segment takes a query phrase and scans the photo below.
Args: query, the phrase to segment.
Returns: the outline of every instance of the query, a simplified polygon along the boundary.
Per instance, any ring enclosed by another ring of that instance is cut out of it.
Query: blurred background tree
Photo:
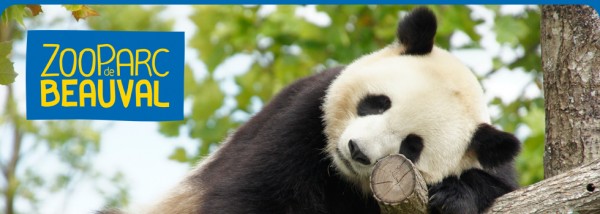
[[[1,152],[0,159],[0,168],[2,172],[3,181],[0,185],[4,203],[2,207],[2,213],[10,214],[17,213],[15,206],[18,200],[26,201],[28,212],[38,212],[38,202],[46,195],[60,191],[64,191],[67,199],[82,178],[86,176],[98,176],[95,170],[91,168],[91,159],[98,150],[100,135],[96,130],[92,129],[89,121],[28,121],[25,117],[14,98],[14,91],[11,85],[2,86],[5,97],[3,112],[0,116],[0,128],[7,129],[11,136],[4,136],[0,142],[0,148],[9,150]],[[12,6],[3,13],[0,25],[0,74],[0,84],[7,84],[13,82],[16,75],[10,58],[13,40],[22,39],[23,32],[15,23],[23,25],[23,17],[39,13],[35,8],[27,8],[23,6]],[[43,174],[41,169],[36,167],[37,163],[46,161],[55,162],[62,170],[47,174]],[[62,209],[67,207],[66,199]]]
[[[160,132],[168,136],[180,136],[180,126],[189,126],[189,136],[199,140],[198,150],[190,151],[178,147],[170,158],[179,161],[194,164],[197,160],[213,151],[228,133],[232,131],[253,114],[276,93],[294,80],[333,66],[350,63],[356,58],[388,45],[395,37],[395,27],[400,16],[414,6],[387,6],[317,6],[317,11],[322,12],[329,18],[329,23],[316,23],[298,15],[301,6],[277,6],[275,10],[266,12],[264,6],[195,6],[191,19],[199,29],[189,42],[191,47],[199,51],[201,59],[207,67],[208,73],[200,82],[189,76],[193,73],[186,69],[185,98],[193,103],[191,112],[181,121],[161,123]],[[503,69],[508,70],[521,69],[533,75],[532,83],[541,90],[542,85],[539,34],[540,15],[538,8],[532,7],[519,14],[501,14],[501,6],[487,6],[495,15],[493,26],[497,42],[506,50],[517,52],[517,58],[505,60],[499,52],[493,60],[493,68],[479,77],[483,80]],[[543,179],[542,159],[543,155],[544,123],[543,95],[534,97],[520,96],[514,101],[505,101],[497,96],[490,104],[499,110],[493,119],[494,123],[502,127],[505,131],[514,132],[520,128],[528,131],[520,137],[524,144],[524,149],[518,160],[521,185],[527,185]],[[476,29],[484,21],[471,17],[471,8],[463,6],[430,6],[439,17],[439,26],[435,44],[451,51],[469,49],[482,49],[481,36]],[[249,56],[253,60],[248,71],[236,74],[234,79],[237,89],[232,93],[219,86],[225,79],[215,71],[228,60],[239,55]],[[449,41],[457,33],[466,34],[470,41],[459,46],[452,46]],[[520,89],[524,95],[527,87]]]
[[[0,129],[4,129],[12,136],[3,136],[0,140],[0,148],[5,151],[0,152],[0,166],[4,180],[0,184],[4,206],[0,206],[2,213],[8,214],[19,213],[49,213],[49,210],[41,211],[39,206],[44,197],[58,193],[64,194],[63,204],[56,206],[58,210],[51,212],[64,213],[70,205],[72,193],[83,179],[104,180],[114,187],[109,190],[97,188],[98,193],[105,198],[105,207],[122,207],[127,205],[129,197],[128,186],[123,177],[122,173],[118,172],[113,175],[105,175],[92,167],[94,158],[99,151],[102,128],[94,127],[91,121],[61,120],[51,121],[32,121],[26,119],[23,106],[19,106],[15,99],[14,89],[11,84],[17,75],[10,60],[19,56],[12,56],[12,42],[23,39],[25,27],[24,20],[37,15],[43,10],[40,5],[16,5],[8,8],[4,11],[0,25],[0,83],[5,96],[3,112],[0,116]],[[129,19],[130,26],[121,25],[130,30],[142,29],[149,30],[169,30],[170,25],[166,22],[155,22],[150,16],[155,16],[160,9],[145,11],[137,6],[128,11],[140,19]],[[65,13],[71,12],[75,20],[97,15],[96,11],[84,5],[66,5]],[[50,165],[53,170],[49,172],[40,168]],[[28,28],[34,28],[38,25],[34,20]],[[18,211],[15,205],[19,202],[24,202]],[[24,76],[21,70],[20,74]]]
[[[286,5],[282,6],[193,6],[189,20],[198,27],[193,35],[186,35],[188,48],[199,52],[199,58],[192,61],[201,61],[206,73],[202,72],[187,59],[184,74],[185,102],[190,108],[182,121],[160,122],[159,133],[171,137],[186,135],[197,140],[198,144],[191,147],[174,147],[169,159],[191,165],[217,149],[225,137],[260,109],[277,92],[295,80],[331,67],[351,63],[354,59],[383,47],[394,40],[397,20],[415,6],[304,6]],[[530,83],[519,89],[522,94],[513,101],[495,97],[490,102],[494,123],[509,132],[516,132],[523,143],[523,150],[517,161],[521,185],[527,185],[543,179],[544,123],[543,95],[525,96],[531,87],[541,90],[542,85],[539,35],[540,13],[538,7],[530,6],[517,13],[504,13],[504,6],[484,6],[493,15],[492,23],[486,23],[483,17],[474,16],[475,6],[429,6],[438,16],[437,45],[450,51],[481,50],[487,49],[483,28],[491,28],[493,42],[502,47],[493,56],[493,65],[485,71],[477,73],[484,83],[498,73],[523,71],[532,77]],[[121,207],[129,203],[128,186],[120,173],[110,176],[103,175],[88,166],[98,152],[101,131],[84,121],[27,121],[13,99],[12,85],[0,86],[6,89],[6,106],[0,120],[0,127],[13,130],[14,137],[1,139],[16,139],[0,143],[2,149],[13,148],[0,153],[0,163],[4,172],[15,153],[18,160],[34,157],[25,151],[33,150],[57,158],[67,166],[64,171],[52,172],[52,176],[40,177],[34,164],[17,164],[14,171],[0,187],[5,199],[20,197],[29,202],[34,211],[42,191],[56,191],[76,186],[78,177],[90,176],[94,179],[104,179],[116,187],[115,191],[99,190],[107,205]],[[171,31],[175,21],[163,17],[164,6],[68,6],[66,12],[75,15],[100,15],[85,20],[89,28],[97,30],[134,30]],[[3,13],[0,46],[0,84],[7,84],[13,81],[15,73],[10,62],[15,56],[10,53],[11,42],[24,39],[23,17],[33,16],[36,10],[25,6],[12,6]],[[227,71],[228,64],[242,64],[243,58],[249,66],[233,71]],[[36,22],[34,17],[27,28],[35,29]],[[456,37],[463,37],[459,44],[450,42]],[[508,51],[515,57],[504,57]],[[31,142],[24,148],[21,142]],[[67,23],[73,20],[61,20]]]

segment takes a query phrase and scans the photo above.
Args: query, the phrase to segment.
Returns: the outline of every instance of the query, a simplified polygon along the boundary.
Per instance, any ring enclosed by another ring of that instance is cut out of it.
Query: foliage
[[[10,21],[14,20],[21,25],[24,25],[23,18],[29,17],[36,16],[43,12],[42,5],[32,4],[30,5],[14,5],[9,7],[3,12],[2,17],[2,22],[6,24]],[[64,5],[64,8],[72,13],[73,18],[77,20],[86,18],[92,16],[97,16],[99,15],[94,9],[90,8],[85,5]]]
[[[35,210],[42,195],[62,191],[73,191],[77,183],[82,177],[94,172],[91,166],[91,158],[99,151],[100,134],[92,128],[89,122],[83,121],[34,121],[28,120],[17,111],[18,107],[10,85],[5,87],[9,87],[5,110],[0,119],[0,127],[7,127],[12,130],[13,135],[11,137],[12,141],[0,141],[3,145],[9,145],[13,148],[7,157],[0,156],[0,166],[4,172],[4,178],[8,181],[5,185],[0,187],[5,197],[13,201],[18,198],[28,201],[31,209]],[[56,170],[50,174],[44,173],[37,168],[49,162],[56,164]],[[7,204],[4,208],[6,213],[14,213],[12,206]]]
[[[94,129],[89,121],[29,121],[17,109],[17,105],[11,85],[7,85],[8,93],[5,110],[0,118],[0,126],[13,130],[13,142],[0,142],[5,145],[11,144],[13,151],[6,157],[0,156],[0,165],[5,172],[7,184],[0,187],[8,203],[4,206],[5,213],[10,214],[17,211],[14,205],[15,199],[24,199],[29,203],[31,212],[37,212],[38,206],[44,194],[64,193],[66,202],[80,180],[87,176],[99,181],[107,179],[113,190],[98,188],[97,190],[105,199],[105,206],[120,207],[126,206],[129,201],[128,185],[122,174],[118,172],[109,178],[91,168],[92,159],[99,150],[100,135],[98,131]],[[100,19],[88,19],[90,27],[98,29],[115,30],[153,30],[166,31],[171,30],[172,21],[164,21],[157,17],[164,7],[156,7],[146,10],[139,6],[123,6],[116,9],[95,5],[93,9],[84,5],[64,5],[65,11],[71,13],[74,19],[78,20],[101,14],[106,14]],[[0,35],[0,84],[9,84],[13,82],[16,75],[11,60],[12,40],[20,39],[22,29],[13,27],[13,21],[24,27],[24,19],[37,15],[44,11],[40,5],[16,5],[8,8],[2,15]],[[58,166],[51,172],[41,172],[37,170],[38,165],[23,164],[29,162],[34,158],[38,160],[53,160],[58,161]],[[43,153],[41,158],[31,153]],[[69,205],[65,202],[63,209]]]
[[[505,131],[512,132],[516,132],[518,128],[524,128],[528,129],[530,133],[523,138],[523,148],[521,153],[517,160],[517,167],[519,171],[521,185],[526,185],[534,183],[543,179],[543,163],[545,123],[544,101],[543,97],[530,97],[524,96],[526,92],[526,87],[522,89],[521,95],[517,99],[506,104],[498,97],[489,104],[499,107],[501,117],[494,119],[494,123],[502,126]],[[497,35],[497,40],[500,44],[509,46],[514,51],[521,48],[524,52],[518,56],[514,61],[502,63],[499,57],[493,60],[496,62],[495,69],[506,68],[513,70],[516,69],[522,69],[532,75],[532,84],[539,88],[542,88],[542,78],[541,59],[539,35],[540,35],[540,12],[538,8],[532,9],[527,9],[524,13],[515,15],[503,14],[500,13],[500,8],[492,5],[491,9],[498,15],[495,18],[495,31]]]
[[[67,10],[71,11],[73,17],[78,21],[81,19],[84,19],[91,16],[97,16],[100,14],[99,13],[92,9],[84,5],[66,5],[64,6]]]
[[[25,10],[28,8],[24,5],[15,5],[7,8],[2,14],[2,22],[5,24],[9,23],[8,22],[13,20],[22,25],[24,25],[23,22],[23,18],[27,16],[29,16],[33,14],[32,12],[28,13],[29,10]]]
[[[7,8],[1,15],[0,30],[5,32],[3,38],[0,38],[0,85],[6,85],[14,82],[17,74],[14,70],[12,61],[10,61],[10,53],[12,48],[11,35],[5,33],[12,30],[8,22],[15,21],[24,27],[24,18],[36,16],[43,12],[41,5],[14,5]],[[73,17],[77,20],[86,18],[90,16],[98,16],[99,14],[94,10],[84,5],[65,5],[64,7],[69,11],[71,11]]]
[[[28,205],[30,212],[39,213],[39,203],[46,194],[65,193],[65,203],[57,208],[66,208],[71,194],[77,187],[78,182],[88,175],[102,180],[103,176],[92,168],[92,159],[99,150],[100,134],[97,130],[93,128],[90,121],[35,121],[27,120],[24,114],[19,111],[19,107],[12,84],[17,76],[13,66],[12,41],[21,39],[22,29],[17,27],[13,23],[17,23],[24,27],[24,19],[35,16],[44,11],[40,5],[15,5],[7,8],[2,14],[2,20],[0,24],[0,83],[6,92],[5,100],[1,102],[5,107],[0,115],[0,129],[7,130],[10,136],[1,136],[0,145],[4,148],[11,148],[0,155],[0,166],[5,182],[0,187],[5,202],[2,213],[11,214],[20,211]],[[82,5],[65,6],[72,13],[74,18],[78,19],[93,15],[93,10]],[[44,171],[45,166],[53,168],[51,172]],[[125,189],[117,194],[127,196]],[[14,205],[20,200],[18,209]],[[116,184],[119,180],[113,180]]]
[[[109,6],[94,6],[94,10],[103,15],[101,18],[93,19],[88,19],[87,22],[90,28],[100,30],[134,31],[167,31],[172,30],[173,20],[166,20],[162,19],[157,15],[164,10],[164,7],[160,6],[149,8],[144,8],[140,6],[132,5],[117,6],[119,7]]]
[[[232,115],[244,115],[246,119],[256,111],[256,106],[266,102],[276,93],[294,80],[339,64],[347,64],[360,56],[378,49],[394,40],[396,24],[400,15],[414,6],[318,6],[317,10],[328,18],[329,23],[317,23],[297,14],[308,7],[284,5],[271,12],[264,12],[265,6],[197,6],[190,18],[199,29],[189,42],[191,47],[197,49],[208,71],[208,75],[198,82],[189,68],[186,68],[185,96],[192,104],[192,109],[183,121],[161,123],[160,131],[167,136],[177,136],[181,126],[187,126],[191,137],[201,140],[197,150],[193,151],[177,148],[170,158],[177,161],[194,163],[201,157],[210,153],[226,135],[245,121]],[[502,14],[500,5],[487,7],[495,13],[494,26],[497,42],[514,51],[524,50],[516,59],[510,61],[502,60],[498,54],[494,59],[494,67],[483,78],[487,78],[501,68],[522,69],[533,74],[536,86],[541,88],[541,62],[539,50],[539,11],[535,8],[530,8],[520,15]],[[509,132],[515,132],[518,127],[527,127],[532,133],[522,138],[525,148],[517,161],[521,176],[521,185],[529,184],[542,179],[543,135],[543,97],[521,97],[514,101],[503,101],[497,98],[490,104],[501,110],[500,116],[493,121]],[[471,8],[462,6],[431,6],[432,11],[440,15],[436,44],[449,50],[466,49],[480,49],[481,36],[476,29],[483,21],[471,18]],[[227,79],[219,77],[218,70],[227,60],[237,56],[252,57],[252,63],[248,71],[234,76],[238,90],[233,94],[218,86]],[[458,32],[466,34],[471,41],[460,48],[450,46],[450,38]],[[234,103],[233,107],[223,105],[228,102]]]
[[[4,85],[12,83],[15,79],[17,75],[18,74],[14,71],[13,62],[10,61],[9,56],[10,53],[12,48],[12,42],[4,41],[5,42],[0,42],[0,84]]]
[[[112,192],[108,192],[106,189],[98,188],[97,191],[101,193],[106,200],[104,207],[109,208],[122,207],[126,207],[129,203],[130,196],[129,189],[129,185],[125,178],[125,176],[122,172],[118,172],[109,179],[111,186],[116,186],[116,193]]]

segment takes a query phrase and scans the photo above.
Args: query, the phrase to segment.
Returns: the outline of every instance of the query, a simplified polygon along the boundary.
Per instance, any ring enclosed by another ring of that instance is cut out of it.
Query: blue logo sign
[[[142,32],[31,30],[27,34],[26,85],[27,119],[88,119],[145,121],[183,120],[184,32]]]

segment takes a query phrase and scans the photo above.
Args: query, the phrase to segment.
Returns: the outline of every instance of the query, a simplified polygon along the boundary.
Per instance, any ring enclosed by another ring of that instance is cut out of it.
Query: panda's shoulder
[[[219,174],[223,173],[220,167],[247,165],[243,171],[254,170],[257,164],[265,166],[272,165],[278,165],[282,162],[295,161],[287,157],[273,156],[269,151],[279,151],[291,148],[287,145],[294,145],[295,149],[304,148],[311,150],[314,145],[299,144],[295,142],[302,142],[305,133],[323,133],[321,107],[322,101],[328,87],[343,69],[341,66],[322,71],[307,77],[298,80],[284,88],[275,96],[257,113],[230,135],[213,157],[213,161],[202,171],[205,176],[213,171]],[[268,154],[270,158],[257,158],[263,160],[259,162],[253,161],[240,163],[226,156],[233,154],[240,159],[254,159]]]
[[[274,101],[280,98],[299,98],[307,94],[324,95],[325,92],[334,79],[337,77],[344,68],[345,67],[333,67],[335,68],[330,68],[309,76],[300,79],[291,84],[280,92],[273,100]],[[321,97],[315,97],[317,101],[321,101]],[[295,92],[293,96],[289,96],[291,92]]]
[[[259,210],[268,206],[275,198],[261,191],[242,191],[249,189],[258,190],[270,187],[277,189],[293,188],[297,195],[301,195],[311,198],[318,198],[322,193],[322,186],[311,182],[317,180],[324,180],[321,176],[326,175],[329,164],[323,163],[324,154],[320,152],[325,145],[320,108],[322,100],[328,87],[343,68],[332,68],[296,81],[282,90],[259,112],[241,127],[236,130],[203,167],[195,172],[190,178],[195,184],[200,184],[203,194],[203,209],[217,209],[231,211],[240,208],[251,210],[255,209]],[[233,207],[229,204],[222,203],[220,197],[225,197],[230,201],[240,202],[251,198],[260,199],[266,203],[245,204],[241,203],[239,207]],[[298,200],[293,195],[277,197],[277,201],[291,201]],[[281,170],[281,166],[285,166],[286,170]],[[235,182],[242,179],[247,182]],[[303,155],[288,155],[293,153]],[[275,180],[279,182],[268,182]]]
[[[331,83],[343,69],[343,67],[334,67],[297,80],[284,88],[278,93],[258,112],[245,123],[237,129],[235,133],[230,137],[229,142],[244,142],[255,137],[258,133],[267,131],[268,124],[276,123],[280,123],[282,119],[292,119],[288,111],[309,111],[314,110],[314,106],[320,106],[325,92]]]

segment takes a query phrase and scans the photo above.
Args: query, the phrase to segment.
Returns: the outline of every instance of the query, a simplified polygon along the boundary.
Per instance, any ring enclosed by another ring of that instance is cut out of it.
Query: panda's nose
[[[356,143],[352,140],[350,140],[348,144],[350,153],[351,153],[351,157],[353,160],[365,165],[369,165],[370,164],[370,160],[369,159],[360,149]]]

